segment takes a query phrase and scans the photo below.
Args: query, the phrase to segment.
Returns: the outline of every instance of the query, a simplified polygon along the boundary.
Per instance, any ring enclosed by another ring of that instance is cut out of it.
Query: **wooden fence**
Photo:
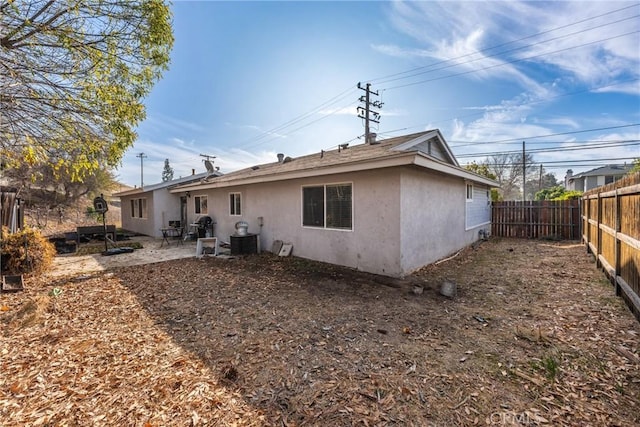
[[[594,254],[598,266],[603,268],[615,286],[616,294],[621,296],[628,305],[636,317],[640,321],[640,172],[612,184],[592,190],[583,195],[583,209],[582,218],[583,240],[587,246],[587,250]]]
[[[492,207],[492,235],[502,237],[539,238],[579,240],[581,235],[580,230],[580,200],[568,200],[566,201],[515,201],[493,202]]]

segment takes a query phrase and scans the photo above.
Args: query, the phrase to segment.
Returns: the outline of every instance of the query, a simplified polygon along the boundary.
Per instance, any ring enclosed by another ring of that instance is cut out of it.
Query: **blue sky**
[[[205,170],[200,154],[213,155],[221,173],[276,160],[277,152],[293,157],[334,148],[340,143],[361,144],[364,131],[363,121],[357,117],[358,98],[365,93],[356,84],[369,82],[383,104],[379,125],[374,128],[381,139],[436,128],[440,129],[461,164],[485,159],[487,154],[521,149],[523,139],[537,161],[561,180],[569,167],[576,173],[610,163],[624,163],[623,158],[640,157],[640,2],[590,1],[397,2],[377,1],[331,2],[290,1],[175,1],[172,6],[175,42],[170,68],[146,100],[147,118],[138,128],[139,139],[126,153],[116,175],[122,183],[140,186],[140,159],[135,155],[144,152],[144,185],[160,182],[164,161],[168,157],[176,178]]]

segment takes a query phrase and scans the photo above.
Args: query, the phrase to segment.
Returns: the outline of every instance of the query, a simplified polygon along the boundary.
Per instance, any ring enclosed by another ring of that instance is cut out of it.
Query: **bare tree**
[[[500,192],[504,200],[517,200],[522,198],[523,168],[523,157],[521,153],[515,154],[499,154],[488,157],[485,162],[490,172],[496,176],[496,180],[500,183]],[[531,154],[526,154],[525,158],[525,180],[534,174],[538,170]]]

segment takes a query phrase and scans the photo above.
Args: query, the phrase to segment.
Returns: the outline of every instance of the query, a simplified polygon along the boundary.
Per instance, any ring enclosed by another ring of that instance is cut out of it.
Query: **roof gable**
[[[418,151],[426,155],[453,165],[459,167],[459,163],[457,161],[450,148],[442,136],[438,129],[426,132],[415,138],[400,144],[393,148],[391,150],[404,151]]]

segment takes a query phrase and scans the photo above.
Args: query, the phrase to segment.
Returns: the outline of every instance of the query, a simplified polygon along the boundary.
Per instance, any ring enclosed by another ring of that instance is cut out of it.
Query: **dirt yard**
[[[431,266],[400,282],[296,258],[278,258],[269,254],[234,259],[192,258],[109,270],[82,276],[51,277],[27,280],[25,292],[0,295],[0,426],[46,425],[215,426],[373,426],[396,425],[434,426],[479,425],[628,426],[640,424],[640,327],[579,244],[494,239],[436,266]],[[450,300],[437,292],[445,279],[457,284],[457,296]]]

